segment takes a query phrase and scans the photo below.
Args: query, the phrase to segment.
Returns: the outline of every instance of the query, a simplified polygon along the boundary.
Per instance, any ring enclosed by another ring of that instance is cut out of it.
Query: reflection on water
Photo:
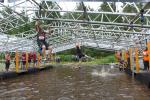
[[[59,67],[55,68],[32,75],[27,75],[21,76],[15,79],[11,79],[5,80],[4,81],[0,83],[0,100],[150,100],[150,91],[145,86],[140,84],[140,83],[135,81],[130,77],[123,73],[121,73],[115,68],[111,66],[102,65],[100,66],[87,67],[83,67],[80,69],[72,69],[72,67]]]

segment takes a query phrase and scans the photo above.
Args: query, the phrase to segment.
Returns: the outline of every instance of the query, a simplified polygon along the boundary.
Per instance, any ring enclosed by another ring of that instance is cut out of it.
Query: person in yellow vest
[[[149,68],[149,60],[148,53],[148,49],[146,48],[143,52],[143,58],[144,66],[144,70],[148,70]]]

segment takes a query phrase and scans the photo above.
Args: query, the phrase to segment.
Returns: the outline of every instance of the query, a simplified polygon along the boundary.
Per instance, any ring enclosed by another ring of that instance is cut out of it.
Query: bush
[[[59,55],[61,59],[61,61],[72,61],[72,55]]]

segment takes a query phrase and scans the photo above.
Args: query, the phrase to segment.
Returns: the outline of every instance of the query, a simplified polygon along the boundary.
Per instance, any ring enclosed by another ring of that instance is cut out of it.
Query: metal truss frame
[[[109,9],[109,11],[104,11],[100,9],[92,9],[84,4],[86,8],[86,11],[83,9],[78,10],[74,9],[73,11],[68,9],[69,10],[64,10],[61,6],[57,0],[41,0],[45,5],[45,7],[40,7],[40,1],[32,0],[26,0],[14,3],[7,6],[6,4],[0,3],[0,9],[1,7],[0,16],[0,31],[1,35],[6,34],[8,38],[4,41],[0,41],[0,47],[1,45],[0,51],[12,50],[32,46],[35,50],[38,48],[36,44],[36,35],[35,28],[24,32],[18,32],[13,35],[8,35],[10,30],[17,29],[21,26],[24,26],[25,24],[29,24],[38,19],[44,22],[49,20],[51,23],[46,25],[42,25],[43,28],[51,27],[51,29],[55,31],[51,35],[46,38],[48,42],[54,49],[62,47],[64,51],[63,47],[70,44],[71,45],[77,42],[81,42],[82,45],[89,46],[93,43],[95,43],[94,47],[108,49],[116,50],[123,49],[127,49],[130,47],[139,47],[141,51],[145,44],[145,40],[150,40],[150,34],[146,33],[150,28],[150,3],[148,2],[143,3],[143,9],[145,10],[143,14],[145,21],[143,24],[139,23],[140,19],[140,10],[141,10],[139,6],[137,6],[137,2],[123,2],[122,10],[124,10],[127,6],[131,6],[137,11],[132,13],[128,12],[120,12],[116,10],[111,6],[112,2],[106,2],[106,5]],[[10,13],[1,9],[7,9],[11,11]],[[30,20],[26,20],[24,19],[31,16]],[[53,5],[48,4],[49,1],[52,1]],[[23,9],[23,12],[18,11],[17,9]],[[5,13],[5,18],[1,15]],[[65,17],[60,13],[66,14]],[[42,14],[38,12],[41,10]],[[13,40],[12,37],[17,38]],[[79,5],[79,1],[76,3]],[[61,51],[60,49],[55,51]],[[113,19],[111,18],[113,15]],[[120,19],[122,19],[121,21],[120,23]],[[131,25],[131,21],[133,22]],[[26,41],[30,41],[29,43]],[[55,16],[52,15],[55,14]],[[82,17],[85,16],[85,18]]]

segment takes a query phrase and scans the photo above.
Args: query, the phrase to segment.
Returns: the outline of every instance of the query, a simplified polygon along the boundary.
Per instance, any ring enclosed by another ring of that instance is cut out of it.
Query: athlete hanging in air
[[[42,49],[42,45],[45,45],[47,51],[48,49],[48,43],[46,41],[46,32],[44,32],[44,31],[40,26],[40,24],[38,20],[37,20],[35,24],[35,26],[37,34],[37,43],[40,49],[41,47]]]
[[[44,49],[41,47],[46,47],[46,49],[47,51],[49,46],[48,43],[46,42],[46,38],[49,34],[50,36],[52,32],[53,34],[53,29],[52,31],[50,27],[48,28],[48,32],[46,32],[41,28],[40,24],[41,23],[37,20],[35,24],[35,28],[37,33],[37,43],[39,47],[39,50]]]

